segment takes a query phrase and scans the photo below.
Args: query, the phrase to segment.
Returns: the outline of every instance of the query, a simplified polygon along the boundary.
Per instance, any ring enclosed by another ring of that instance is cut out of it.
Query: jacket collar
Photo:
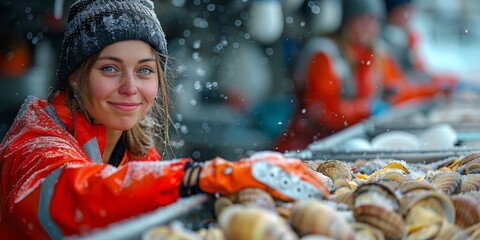
[[[81,114],[76,111],[72,113],[66,104],[66,94],[60,91],[54,99],[53,105],[59,118],[65,125],[70,134],[74,137],[83,149],[94,163],[103,163],[102,157],[103,155],[105,146],[106,130],[104,126],[92,123]]]

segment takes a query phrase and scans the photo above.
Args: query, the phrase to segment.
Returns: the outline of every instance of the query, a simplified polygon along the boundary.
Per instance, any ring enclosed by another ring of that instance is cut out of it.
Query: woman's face
[[[104,48],[101,52],[98,59],[94,64],[89,77],[88,83],[91,93],[91,102],[87,102],[85,106],[88,113],[96,123],[104,125],[107,129],[116,130],[126,130],[130,129],[143,119],[146,114],[150,109],[157,94],[159,81],[156,61],[155,52],[147,43],[137,40],[129,40],[115,43]]]
[[[363,46],[370,47],[378,37],[380,29],[379,28],[379,23],[376,17],[369,15],[364,15],[358,16],[352,18],[349,23],[350,29],[350,37],[351,41],[354,41]]]

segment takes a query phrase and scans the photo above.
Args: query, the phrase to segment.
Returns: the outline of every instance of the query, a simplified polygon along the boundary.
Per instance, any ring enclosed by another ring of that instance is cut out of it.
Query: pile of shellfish
[[[408,163],[401,160],[391,159],[359,160],[352,162],[337,160],[304,160],[305,165],[330,189],[331,199],[309,199],[292,202],[280,202],[263,190],[254,188],[247,188],[235,194],[216,197],[214,205],[216,224],[196,231],[168,226],[161,226],[151,230],[148,239],[301,239],[305,240],[310,239],[480,239],[480,153],[474,153],[464,156],[453,157],[430,163]],[[159,234],[151,234],[154,230]]]

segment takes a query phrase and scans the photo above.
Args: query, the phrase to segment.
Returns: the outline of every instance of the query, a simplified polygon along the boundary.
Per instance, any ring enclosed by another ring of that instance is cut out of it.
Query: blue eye
[[[138,72],[141,74],[147,75],[148,74],[153,73],[153,71],[151,69],[147,68],[141,68]]]
[[[112,66],[106,66],[102,68],[102,71],[106,72],[111,73],[115,72],[117,70]]]

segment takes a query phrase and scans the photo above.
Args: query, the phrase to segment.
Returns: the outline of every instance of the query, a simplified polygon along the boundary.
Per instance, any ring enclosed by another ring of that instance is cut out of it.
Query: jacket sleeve
[[[80,233],[108,225],[110,223],[146,212],[175,201],[179,198],[179,188],[183,174],[183,169],[188,159],[182,159],[174,161],[132,161],[118,168],[109,165],[92,163],[76,145],[54,134],[49,136],[24,137],[10,144],[4,152],[2,175],[2,187],[3,201],[6,205],[8,213],[19,225],[23,225],[23,231],[38,231],[42,229],[52,238],[61,237]]]
[[[383,68],[384,84],[386,88],[395,89],[396,92],[389,101],[393,104],[398,104],[410,100],[414,99],[427,98],[431,97],[437,93],[441,90],[441,86],[434,83],[424,83],[414,84],[409,82],[395,62],[394,59],[386,55],[383,60]]]
[[[332,129],[340,129],[344,128],[346,123],[351,125],[369,116],[370,112],[369,102],[367,98],[360,98],[346,99],[342,98],[342,82],[338,75],[334,72],[333,64],[325,54],[320,53],[315,55],[307,71],[307,81],[306,106],[309,113],[314,115],[316,119]]]

